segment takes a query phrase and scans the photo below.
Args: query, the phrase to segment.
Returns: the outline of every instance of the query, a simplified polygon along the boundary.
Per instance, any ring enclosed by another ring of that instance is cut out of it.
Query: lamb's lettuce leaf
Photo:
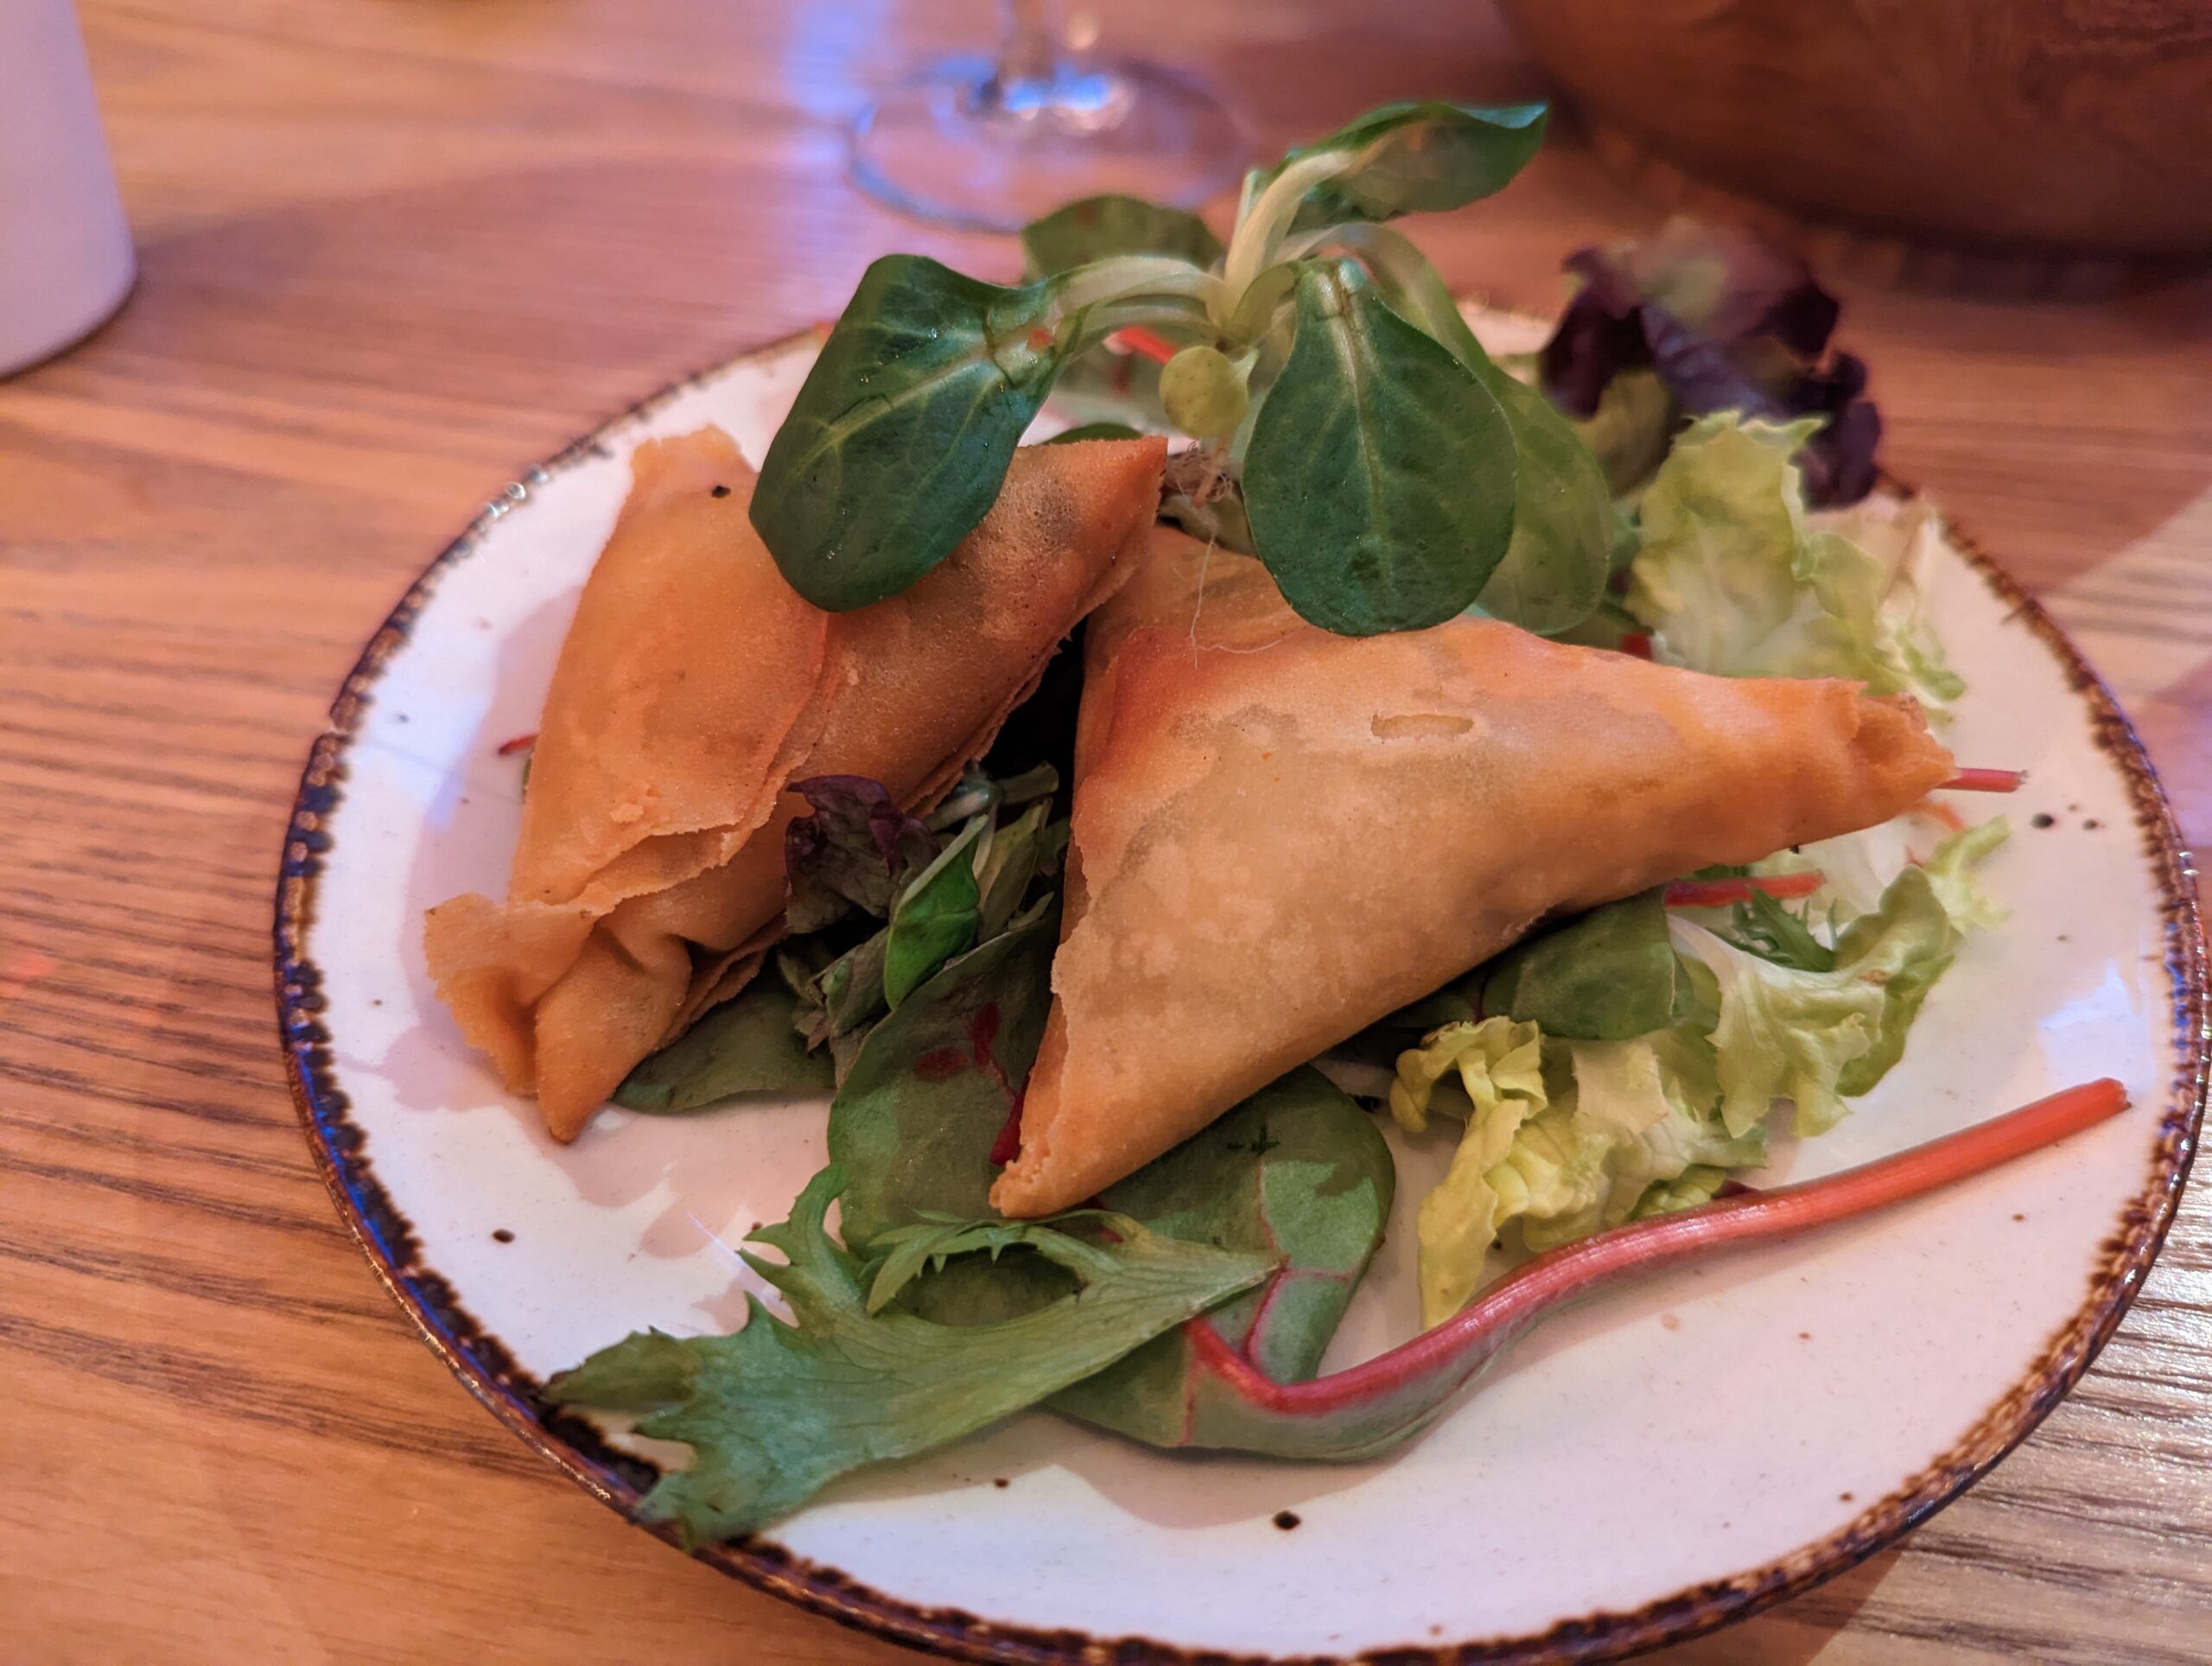
[[[1016,445],[1071,353],[1082,345],[1058,310],[1065,275],[1010,289],[970,278],[924,257],[893,253],[873,262],[829,336],[765,456],[749,509],[752,521],[788,582],[817,607],[849,612],[903,591],[951,552],[996,502]]]
[[[1287,152],[1283,161],[1255,181],[1262,188],[1286,174],[1319,164],[1321,175],[1298,207],[1295,224],[1301,228],[1352,220],[1384,221],[1411,213],[1448,211],[1490,195],[1506,185],[1534,156],[1541,143],[1548,112],[1544,105],[1484,107],[1430,101],[1389,104],[1369,111],[1334,132]]]
[[[834,1165],[808,1184],[788,1221],[751,1235],[786,1258],[782,1265],[744,1251],[746,1263],[784,1295],[792,1316],[786,1323],[750,1297],[745,1326],[733,1335],[680,1339],[652,1331],[633,1334],[552,1379],[545,1393],[556,1405],[634,1415],[639,1433],[690,1446],[692,1463],[658,1481],[640,1507],[646,1519],[676,1521],[690,1542],[745,1534],[798,1507],[831,1481],[852,1470],[942,1447],[1093,1374],[1144,1343],[1267,1277],[1274,1257],[1171,1238],[1122,1217],[1110,1221],[1112,1242],[1093,1242],[1043,1224],[926,1224],[925,1253],[939,1257],[1018,1248],[1041,1256],[1080,1281],[1079,1292],[1019,1317],[976,1327],[941,1326],[895,1308],[871,1308],[869,1269],[828,1235],[823,1217],[844,1181]]]
[[[1224,252],[1220,240],[1203,220],[1188,211],[1126,195],[1103,194],[1072,201],[1022,228],[1020,238],[1028,274],[1033,277],[1058,274],[1110,256],[1137,253],[1162,253],[1179,256],[1202,268],[1213,265]]]

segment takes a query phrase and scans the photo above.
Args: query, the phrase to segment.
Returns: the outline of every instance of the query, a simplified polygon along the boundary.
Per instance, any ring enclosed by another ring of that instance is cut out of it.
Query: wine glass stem
[[[1063,0],[1006,0],[1006,34],[998,59],[988,78],[974,92],[969,113],[978,120],[998,123],[1032,137],[1050,133],[1068,138],[1096,135],[1113,130],[1127,113],[1131,96],[1122,78],[1109,68],[1077,63],[1065,24]]]
[[[1009,90],[1026,83],[1047,86],[1058,79],[1065,67],[1068,51],[1063,0],[1004,0],[1005,32],[993,80],[998,87]]]

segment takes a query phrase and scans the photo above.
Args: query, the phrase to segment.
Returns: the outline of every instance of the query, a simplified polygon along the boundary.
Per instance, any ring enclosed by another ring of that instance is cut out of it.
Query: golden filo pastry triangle
[[[728,436],[709,429],[639,448],[630,496],[585,587],[555,671],[535,747],[507,900],[462,895],[429,911],[424,944],[434,980],[468,1040],[492,1057],[512,1090],[535,1093],[553,1135],[572,1140],[635,1065],[707,1005],[741,987],[783,926],[785,829],[804,804],[787,784],[830,773],[873,777],[910,810],[932,804],[985,749],[1067,633],[1127,575],[1156,512],[1163,442],[1104,441],[1019,449],[994,509],[949,556],[903,594],[847,614],[825,614],[790,588],[748,520],[753,475]]]
[[[1905,810],[1955,772],[1915,706],[1838,680],[1726,679],[1542,639],[1497,621],[1464,618],[1429,630],[1355,639],[1324,633],[1292,614],[1259,563],[1160,530],[1140,569],[1090,623],[1061,943],[1052,971],[1053,1000],[1023,1105],[1019,1154],[997,1179],[990,1201],[1008,1216],[1030,1217],[1077,1205],[1182,1141],[1272,1079],[1490,957],[1546,919],[1625,896],[1709,864],[1748,862],[1783,847],[1861,829]]]

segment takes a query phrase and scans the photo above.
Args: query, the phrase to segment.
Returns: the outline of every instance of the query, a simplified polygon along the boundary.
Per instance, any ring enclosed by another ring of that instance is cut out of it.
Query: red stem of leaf
[[[2063,1091],[2018,1110],[1907,1151],[1834,1176],[1715,1201],[1681,1213],[1614,1229],[1560,1248],[1527,1263],[1446,1323],[1361,1365],[1308,1382],[1286,1385],[1267,1378],[1200,1319],[1184,1327],[1197,1361],[1239,1397],[1277,1415],[1319,1416],[1379,1397],[1429,1372],[1471,1370],[1549,1307],[1605,1286],[1726,1249],[1783,1239],[1883,1209],[2002,1166],[2113,1116],[2127,1107],[2126,1091],[2119,1081],[2105,1078]]]
[[[1664,890],[1663,901],[1669,907],[1722,907],[1747,900],[1754,890],[1783,900],[1809,896],[1824,883],[1824,874],[1818,869],[1775,875],[1758,875],[1706,881],[1685,880],[1670,882]]]
[[[536,731],[514,736],[499,744],[496,750],[497,756],[510,756],[532,749],[538,737]]]
[[[1013,1162],[1020,1154],[1022,1138],[1023,1095],[1017,1093],[1012,1099],[1007,1116],[995,1140],[988,1160],[995,1167],[1002,1167]]]
[[[1135,325],[1124,327],[1114,334],[1112,340],[1124,350],[1152,359],[1163,366],[1173,358],[1177,350],[1172,344],[1147,328]]]
[[[1940,790],[1966,791],[2005,793],[2018,791],[2026,779],[2025,772],[1995,768],[1963,768],[1948,780],[1942,784]]]

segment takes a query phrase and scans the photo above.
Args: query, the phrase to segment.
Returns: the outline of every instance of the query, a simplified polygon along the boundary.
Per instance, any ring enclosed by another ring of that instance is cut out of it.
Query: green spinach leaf
[[[1003,933],[949,961],[868,1033],[832,1104],[828,1135],[830,1157],[852,1177],[841,1205],[846,1242],[862,1250],[885,1229],[913,1223],[932,1211],[964,1219],[988,1217],[988,1192],[995,1175],[988,1156],[1034,1059],[1050,1000],[1049,966],[1058,938],[1057,897],[1017,918]]]
[[[735,997],[703,1014],[683,1035],[642,1060],[616,1091],[615,1103],[640,1111],[681,1112],[710,1105],[743,1093],[817,1093],[830,1087],[831,1071],[827,1055],[810,1052],[794,1027],[795,997],[778,982],[759,976]]]
[[[1384,304],[1353,263],[1315,263],[1299,277],[1296,331],[1289,359],[1257,415],[1244,465],[1245,504],[1258,553],[1293,607],[1307,620],[1338,633],[1357,635],[1426,627],[1457,615],[1472,603],[1505,554],[1514,531],[1516,477],[1513,431],[1497,401],[1449,350]]]
[[[1537,1023],[1546,1036],[1560,1039],[1623,1041],[1665,1027],[1672,1021],[1675,1003],[1676,963],[1661,893],[1655,891],[1594,909],[1509,951],[1494,961],[1484,983],[1483,1012]]]
[[[902,591],[938,563],[978,524],[996,499],[1018,438],[1034,416],[1065,358],[1062,340],[1045,334],[1056,279],[1010,289],[970,278],[925,258],[893,254],[873,263],[833,330],[764,459],[750,516],[788,582],[807,600],[832,612],[855,609]]]

